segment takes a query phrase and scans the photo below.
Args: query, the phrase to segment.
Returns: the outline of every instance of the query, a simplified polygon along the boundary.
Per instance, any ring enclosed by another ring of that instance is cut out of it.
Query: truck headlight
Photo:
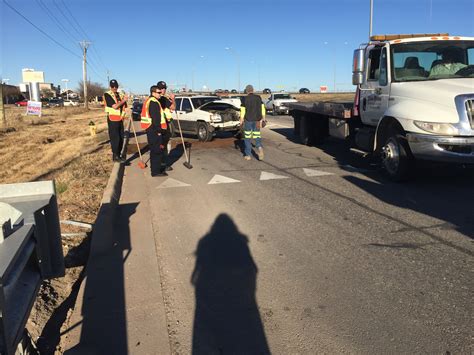
[[[222,122],[222,118],[220,114],[216,113],[215,113],[211,115],[211,121],[214,122]]]
[[[452,124],[446,123],[422,122],[424,121],[414,121],[415,126],[425,131],[436,134],[447,135],[458,135],[459,133],[458,129],[454,126]]]

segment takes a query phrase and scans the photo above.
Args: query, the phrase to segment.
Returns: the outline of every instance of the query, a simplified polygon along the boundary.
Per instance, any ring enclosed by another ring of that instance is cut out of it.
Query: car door
[[[182,98],[180,110],[178,111],[179,115],[180,122],[182,130],[188,132],[195,132],[196,128],[196,122],[193,118],[193,107],[189,98]]]
[[[383,116],[388,106],[388,102],[390,90],[389,79],[388,66],[387,49],[379,46],[375,46],[368,51],[366,74],[366,81],[361,85],[360,100],[360,114],[363,123],[370,125],[375,126]]]

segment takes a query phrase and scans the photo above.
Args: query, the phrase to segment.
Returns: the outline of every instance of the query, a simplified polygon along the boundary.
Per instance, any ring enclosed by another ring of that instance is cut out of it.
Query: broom
[[[190,164],[190,155],[189,158],[187,152],[180,124],[179,113],[176,109],[176,114],[178,125],[179,130],[183,148],[185,155],[186,160],[183,164],[186,168],[191,169],[194,167]]]
[[[134,126],[134,125],[133,118],[131,124],[132,128],[136,143],[138,152],[139,154],[140,162],[139,160],[138,165],[140,169],[144,169],[147,167],[146,163],[144,163],[142,158],[141,151],[139,146],[137,137],[136,132]]]

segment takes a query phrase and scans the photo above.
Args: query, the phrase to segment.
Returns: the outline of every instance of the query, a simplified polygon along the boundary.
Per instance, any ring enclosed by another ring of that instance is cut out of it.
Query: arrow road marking
[[[279,175],[263,171],[262,171],[260,176],[260,180],[264,180],[281,179],[285,179],[289,177],[287,176]]]
[[[220,175],[217,175],[217,173],[208,183],[208,184],[212,184],[231,183],[236,183],[241,181],[234,179]]]
[[[177,180],[172,178],[168,178],[168,179],[158,186],[157,188],[168,188],[181,187],[192,186],[188,184]]]
[[[326,172],[318,170],[306,168],[303,168],[304,173],[309,177],[322,176],[335,175],[332,173]]]

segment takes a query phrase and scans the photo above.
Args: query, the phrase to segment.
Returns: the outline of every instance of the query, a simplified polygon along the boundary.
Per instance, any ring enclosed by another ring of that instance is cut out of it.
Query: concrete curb
[[[114,244],[113,238],[114,222],[117,212],[117,208],[120,200],[123,177],[124,176],[125,164],[115,162],[102,197],[101,204],[92,231],[91,243],[89,256],[85,268],[85,277],[82,281],[72,312],[68,322],[73,325],[66,336],[62,336],[60,342],[62,348],[70,351],[70,354],[86,354],[90,353],[81,347],[82,320],[82,316],[81,312],[84,299],[85,286],[88,278],[88,273],[95,271],[89,266],[93,265],[92,260],[98,260],[97,257],[110,251]],[[126,150],[128,145],[131,119],[124,133],[124,144],[122,150],[123,154]]]
[[[115,162],[112,169],[108,182],[103,194],[99,211],[92,232],[92,236],[89,259],[95,255],[98,255],[109,250],[109,248],[113,247],[113,222],[115,217],[118,204],[120,199],[122,183],[124,174],[125,164]],[[122,154],[125,154],[127,148],[130,134],[130,129],[132,120],[129,120],[128,126],[124,133],[124,144],[122,148]],[[102,237],[94,239],[94,235]]]

